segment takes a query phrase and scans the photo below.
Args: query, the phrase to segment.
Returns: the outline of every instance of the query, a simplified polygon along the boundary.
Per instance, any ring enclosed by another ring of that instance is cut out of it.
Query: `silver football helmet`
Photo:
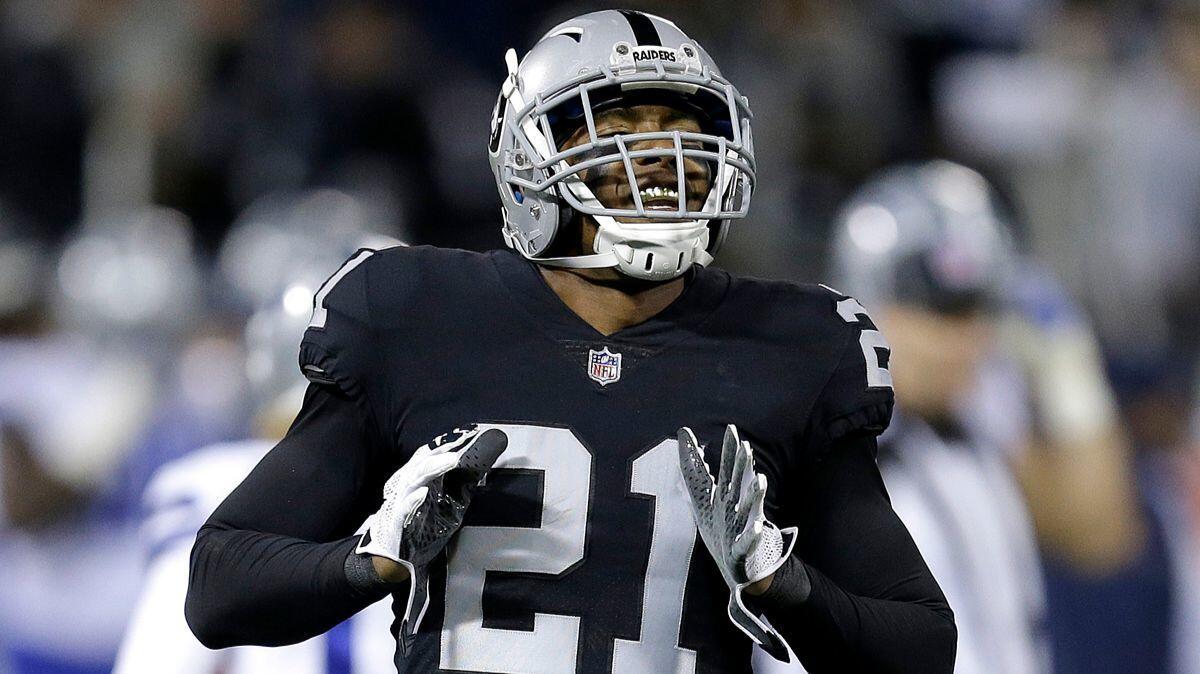
[[[950,161],[938,160],[915,165],[905,165],[886,170],[859,189],[842,210],[835,229],[833,245],[833,278],[838,288],[868,303],[895,303],[923,306],[943,313],[993,307],[1001,303],[1016,260],[1010,225],[993,189],[980,173]]]
[[[723,241],[730,220],[746,215],[756,174],[748,102],[718,71],[715,63],[698,44],[667,19],[639,12],[607,9],[577,17],[550,29],[521,60],[511,48],[505,56],[508,71],[493,115],[489,157],[502,202],[504,239],[508,245],[539,264],[578,268],[615,267],[631,277],[666,281],[681,274],[694,263],[707,264]],[[701,122],[700,133],[669,130],[599,136],[594,115],[616,102],[634,100],[663,101],[694,114]],[[593,217],[598,225],[593,254],[565,257],[547,257],[551,244],[576,212]],[[628,182],[633,208],[604,205],[584,182],[584,172],[612,163]],[[684,158],[706,165],[710,177],[700,210],[689,210]],[[640,184],[633,164],[651,160],[674,163],[674,184]],[[565,150],[561,145],[574,131],[587,128],[585,141]]]

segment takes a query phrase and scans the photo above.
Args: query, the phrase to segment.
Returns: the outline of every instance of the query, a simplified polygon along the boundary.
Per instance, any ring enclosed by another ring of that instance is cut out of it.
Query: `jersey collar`
[[[547,284],[536,264],[509,250],[497,250],[490,254],[501,281],[509,291],[514,301],[528,313],[535,322],[557,339],[636,343],[646,347],[663,346],[690,333],[711,316],[724,300],[729,286],[729,275],[725,272],[695,265],[686,272],[685,288],[681,295],[660,312],[642,322],[606,336],[599,332],[570,309]]]

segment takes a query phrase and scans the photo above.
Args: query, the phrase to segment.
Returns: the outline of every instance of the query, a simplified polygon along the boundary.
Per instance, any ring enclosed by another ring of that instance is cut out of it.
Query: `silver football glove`
[[[401,649],[407,651],[428,606],[428,565],[445,547],[450,539],[459,528],[474,493],[507,445],[507,436],[503,431],[492,429],[481,432],[474,424],[442,435],[416,450],[410,459],[385,484],[383,505],[367,522],[367,529],[360,540],[355,552],[388,558],[407,567],[410,578],[410,590],[399,638]]]
[[[764,622],[745,606],[741,594],[746,587],[773,574],[789,556],[795,543],[797,531],[794,527],[782,530],[765,518],[764,501],[767,490],[767,478],[754,470],[753,451],[749,443],[741,440],[736,427],[730,424],[724,436],[718,477],[714,480],[705,463],[700,445],[690,428],[684,427],[678,430],[678,444],[683,482],[700,535],[731,591],[727,611],[732,623],[779,661],[790,661],[786,644],[776,630]]]

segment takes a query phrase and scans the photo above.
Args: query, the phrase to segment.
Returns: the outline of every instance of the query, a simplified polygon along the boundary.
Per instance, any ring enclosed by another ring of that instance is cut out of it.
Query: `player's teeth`
[[[642,199],[663,198],[678,199],[678,192],[674,189],[657,186],[641,190],[640,195]]]

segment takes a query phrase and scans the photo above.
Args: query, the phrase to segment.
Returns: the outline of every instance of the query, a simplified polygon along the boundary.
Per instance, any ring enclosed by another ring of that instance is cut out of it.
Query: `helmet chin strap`
[[[528,258],[537,263],[552,267],[580,269],[591,269],[616,267],[619,263],[618,258],[615,252],[597,254],[542,258]]]
[[[615,252],[602,253],[576,256],[570,256],[543,258],[528,258],[536,263],[551,267],[581,269],[590,269],[618,267],[620,263],[618,256]],[[704,250],[697,250],[693,255],[693,261],[707,267],[713,260],[713,256]]]
[[[610,216],[593,215],[598,227],[593,244],[595,254],[542,258],[529,258],[534,262],[552,267],[579,269],[614,268],[631,277],[649,280],[668,280],[682,274],[693,263],[708,265],[714,258],[706,250],[708,228],[704,221],[666,221],[662,224],[676,226],[678,239],[674,241],[648,237],[641,238],[621,232],[621,224]],[[677,258],[684,263],[680,268],[665,270],[651,261]],[[688,229],[700,231],[695,237],[688,236]]]
[[[579,269],[617,268],[623,273],[634,278],[650,280],[667,280],[679,276],[693,263],[708,265],[714,258],[706,251],[707,227],[698,221],[677,224],[694,224],[704,230],[692,243],[690,248],[672,247],[671,242],[623,237],[618,240],[606,236],[606,220],[617,226],[613,219],[607,216],[593,216],[600,226],[593,246],[598,249],[607,246],[609,250],[586,255],[539,258],[529,258],[534,262],[551,267]],[[638,266],[644,264],[652,267],[645,254],[654,255],[669,259],[682,255],[682,260],[687,264],[668,272]],[[627,259],[623,259],[619,249],[624,249]],[[658,249],[649,251],[645,248]]]
[[[580,269],[611,268],[615,267],[630,277],[651,280],[668,280],[681,274],[693,263],[708,265],[714,259],[707,251],[707,222],[703,220],[677,221],[660,221],[675,231],[678,237],[675,241],[652,236],[643,238],[629,232],[611,216],[596,214],[587,214],[595,220],[599,228],[593,244],[596,253],[587,255],[544,258],[529,258],[534,262],[552,267]],[[563,185],[581,204],[599,209],[603,208],[598,199],[582,181],[572,177]],[[640,254],[657,255],[657,259],[675,259],[678,255],[685,264],[676,269],[668,271],[654,269],[649,257]],[[717,190],[714,185],[708,196],[706,208],[715,202]],[[688,230],[696,231],[694,238],[687,235]],[[625,259],[619,249],[624,249]]]

